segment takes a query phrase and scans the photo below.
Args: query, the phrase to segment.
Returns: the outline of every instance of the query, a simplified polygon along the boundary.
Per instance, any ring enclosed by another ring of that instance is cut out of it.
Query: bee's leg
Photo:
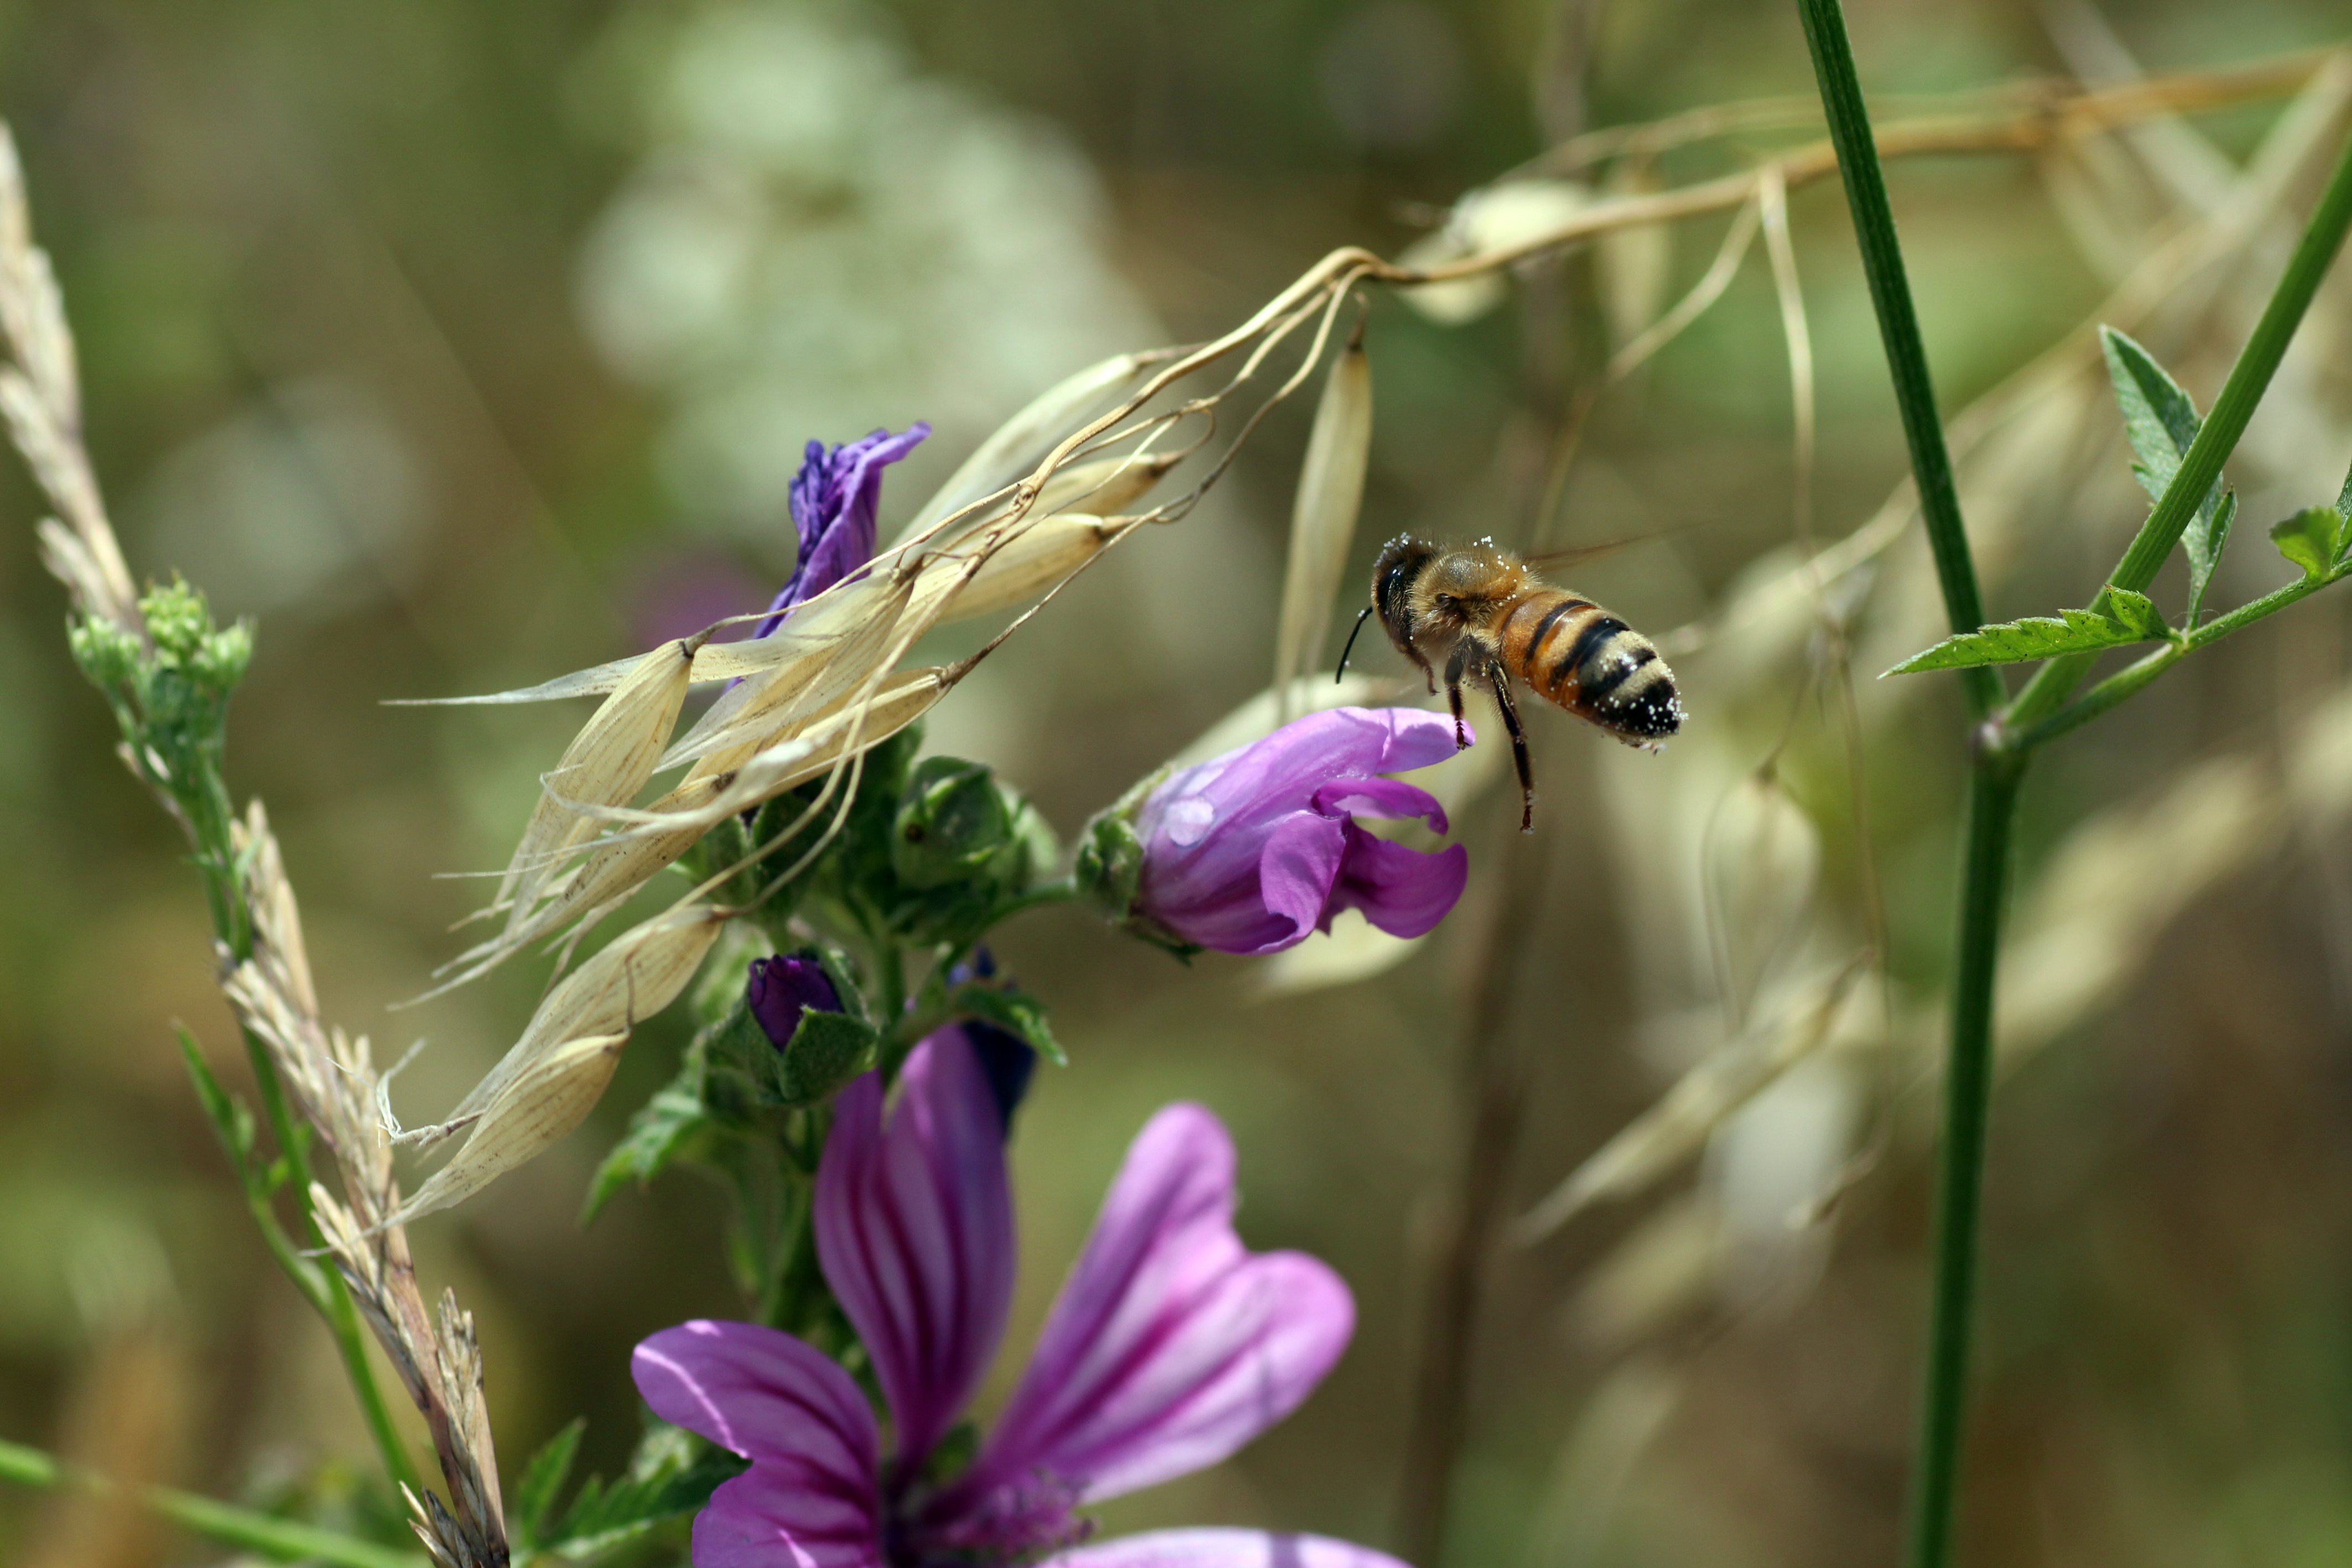
[[[1458,643],[1447,663],[1444,680],[1446,692],[1454,725],[1457,750],[1465,748],[1471,744],[1466,729],[1462,684],[1465,678],[1470,644],[1465,639]]]
[[[1509,674],[1496,663],[1489,663],[1486,672],[1496,701],[1509,737],[1515,763],[1523,796],[1522,832],[1532,832],[1533,788],[1530,758],[1525,737],[1509,689]]]
[[[1429,693],[1433,695],[1438,691],[1435,672],[1425,658],[1416,650],[1408,650],[1413,662],[1423,670],[1427,682]]]

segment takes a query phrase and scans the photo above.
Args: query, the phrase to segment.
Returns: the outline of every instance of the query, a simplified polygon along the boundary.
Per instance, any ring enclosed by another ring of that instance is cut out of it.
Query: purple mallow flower
[[[789,488],[790,505],[799,540],[795,570],[772,603],[770,614],[759,623],[754,636],[766,637],[786,618],[792,608],[824,591],[868,561],[875,552],[882,469],[906,456],[931,433],[929,423],[919,421],[901,434],[878,429],[864,438],[827,449],[821,441],[810,441],[803,466]]]
[[[886,1454],[874,1413],[855,1381],[835,1361],[792,1335],[750,1323],[699,1321],[655,1333],[636,1349],[632,1371],[655,1412],[752,1460],[750,1470],[719,1488],[693,1527],[697,1568],[938,1568],[1048,1563],[1055,1568],[1402,1568],[1391,1558],[1339,1542],[1243,1530],[1169,1531],[1091,1545],[1078,1507],[1177,1477],[1223,1459],[1296,1407],[1328,1372],[1351,1334],[1353,1306],[1344,1284],[1321,1262],[1297,1252],[1250,1254],[1233,1231],[1234,1152],[1222,1124],[1197,1105],[1167,1106],[1138,1135],[1003,1415],[966,1469],[928,1468],[941,1439],[959,1420],[999,1345],[1015,1279],[1014,1231],[1000,1112],[980,1055],[960,1028],[931,1034],[908,1059],[887,1116],[880,1076],[868,1072],[842,1093],[817,1179],[814,1221],[822,1270],[865,1346],[891,1418],[895,1450]]]
[[[1449,827],[1442,805],[1423,789],[1381,775],[1426,767],[1454,755],[1457,745],[1452,718],[1414,709],[1341,707],[1304,716],[1260,741],[1175,773],[1149,795],[1134,825],[1144,852],[1134,912],[1188,944],[1239,954],[1265,954],[1293,946],[1349,907],[1391,936],[1418,936],[1434,927],[1457,901],[1466,882],[1467,852],[1462,844],[1427,854],[1371,836],[1354,819],[1420,817],[1442,833]]]
[[[799,1026],[804,1009],[824,1012],[843,1011],[837,991],[815,957],[797,955],[773,956],[751,961],[746,988],[746,1004],[772,1042],[780,1049],[789,1043]]]

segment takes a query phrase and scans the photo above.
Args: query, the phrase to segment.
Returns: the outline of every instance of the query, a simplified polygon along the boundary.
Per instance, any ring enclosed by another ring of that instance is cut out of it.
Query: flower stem
[[[2021,761],[1979,766],[1971,779],[1943,1128],[1937,1193],[1933,1287],[1927,1364],[1916,1463],[1910,1484],[1907,1562],[1915,1568],[1939,1568],[1948,1561],[1963,1440],[1982,1180],[1993,1061],[1993,1011],[2000,930]]]
[[[1838,0],[1799,0],[1799,7],[1853,221],[1909,450],[1924,521],[1951,628],[1956,633],[1972,631],[1982,624],[1981,601],[1885,184]],[[2000,677],[1990,666],[1964,671],[1964,688],[1972,711],[1981,717],[2006,696]]]
[[[111,1495],[125,1492],[158,1515],[191,1531],[226,1545],[281,1562],[319,1563],[333,1568],[426,1568],[423,1556],[169,1488],[126,1489],[107,1479],[64,1464],[50,1455],[28,1447],[0,1442],[0,1479],[51,1490],[70,1487]]]
[[[2106,582],[2107,587],[2143,592],[2152,582],[2235,448],[2352,224],[2352,139],[2347,146],[2267,305],[2170,483]],[[2011,706],[2004,725],[2013,731],[2030,731],[2062,707],[2098,655],[2090,653],[2060,656],[2044,663]],[[2105,607],[2105,587],[2093,607]]]
[[[1934,1247],[1934,1292],[1918,1456],[1911,1481],[1908,1561],[1914,1568],[1942,1568],[1948,1559],[1963,1437],[1986,1129],[1989,1117],[2000,916],[2012,827],[2024,757],[1980,744],[1973,751]],[[1982,624],[1981,602],[1892,214],[1838,0],[1797,0],[1843,179],[1910,451],[1921,507],[1952,631],[1964,633]],[[1999,707],[2007,695],[2003,679],[1989,665],[1964,673],[1966,699],[1979,719]]]

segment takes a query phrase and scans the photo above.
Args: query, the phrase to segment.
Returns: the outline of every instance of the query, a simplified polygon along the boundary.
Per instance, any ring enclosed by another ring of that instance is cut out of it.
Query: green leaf
[[[1067,1058],[1050,1030],[1044,1004],[1033,996],[1017,988],[999,988],[976,980],[953,988],[949,997],[950,1005],[960,1011],[995,1025],[1023,1039],[1057,1065],[1066,1065]]]
[[[178,1041],[200,1103],[248,1188],[256,1179],[251,1159],[256,1142],[256,1124],[250,1110],[228,1093],[211,1071],[190,1032],[184,1028],[177,1030]]]
[[[2347,474],[2334,509],[2339,513],[2352,517],[2352,470],[2347,470]]]
[[[700,1509],[717,1487],[749,1468],[746,1460],[701,1442],[677,1428],[656,1424],[640,1444],[628,1475],[606,1488],[598,1477],[585,1481],[561,1524],[541,1548],[573,1559],[589,1557],[642,1535],[661,1523]]]
[[[2161,499],[2202,423],[2190,398],[2140,345],[2123,333],[2103,326],[2100,338],[2129,442],[2137,459],[2134,471],[2152,498]],[[2190,570],[2191,626],[2227,538],[2229,520],[2220,515],[2226,486],[2219,476],[2182,535]]]
[[[2044,659],[2062,654],[2090,652],[2164,637],[2162,620],[2144,596],[2110,590],[2110,599],[2123,601],[2126,607],[2117,614],[2104,614],[2088,610],[2066,609],[2056,617],[2034,617],[1984,626],[1975,632],[1952,636],[1885,672],[1898,674]]]
[[[2139,344],[2120,331],[2103,326],[2099,333],[2126,435],[2138,462],[2135,469],[2152,498],[2160,498],[2198,431],[2200,421],[2191,399]]]
[[[2329,507],[2307,507],[2273,526],[2269,535],[2282,555],[2302,570],[2308,580],[2324,577],[2336,559],[2344,540],[2346,517]]]
[[[2137,632],[2139,640],[2164,640],[2169,633],[2169,629],[2157,607],[2147,596],[2136,591],[2111,588],[2105,592],[2109,614],[2116,620]]]
[[[2238,507],[2238,497],[2234,490],[2226,492],[2210,519],[2202,511],[2187,525],[2182,539],[2189,569],[2190,592],[2183,627],[2192,630],[2196,627],[2210,582],[2224,549]]]
[[[528,1550],[536,1546],[572,1465],[586,1422],[583,1416],[569,1423],[530,1459],[508,1517],[518,1542]]]
[[[709,1122],[701,1093],[699,1063],[690,1063],[688,1070],[660,1090],[633,1116],[627,1132],[607,1155],[592,1179],[580,1222],[585,1227],[614,1195],[630,1183],[646,1186],[684,1151]]]

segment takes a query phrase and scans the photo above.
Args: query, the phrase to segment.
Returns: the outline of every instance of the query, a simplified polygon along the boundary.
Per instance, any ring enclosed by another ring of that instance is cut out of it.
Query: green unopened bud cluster
[[[208,847],[225,840],[227,802],[218,772],[228,700],[248,668],[255,650],[252,628],[245,622],[216,627],[203,594],[176,578],[171,584],[152,588],[138,602],[146,635],[110,621],[86,618],[68,627],[69,646],[78,666],[107,695],[141,775],[178,801]]]

